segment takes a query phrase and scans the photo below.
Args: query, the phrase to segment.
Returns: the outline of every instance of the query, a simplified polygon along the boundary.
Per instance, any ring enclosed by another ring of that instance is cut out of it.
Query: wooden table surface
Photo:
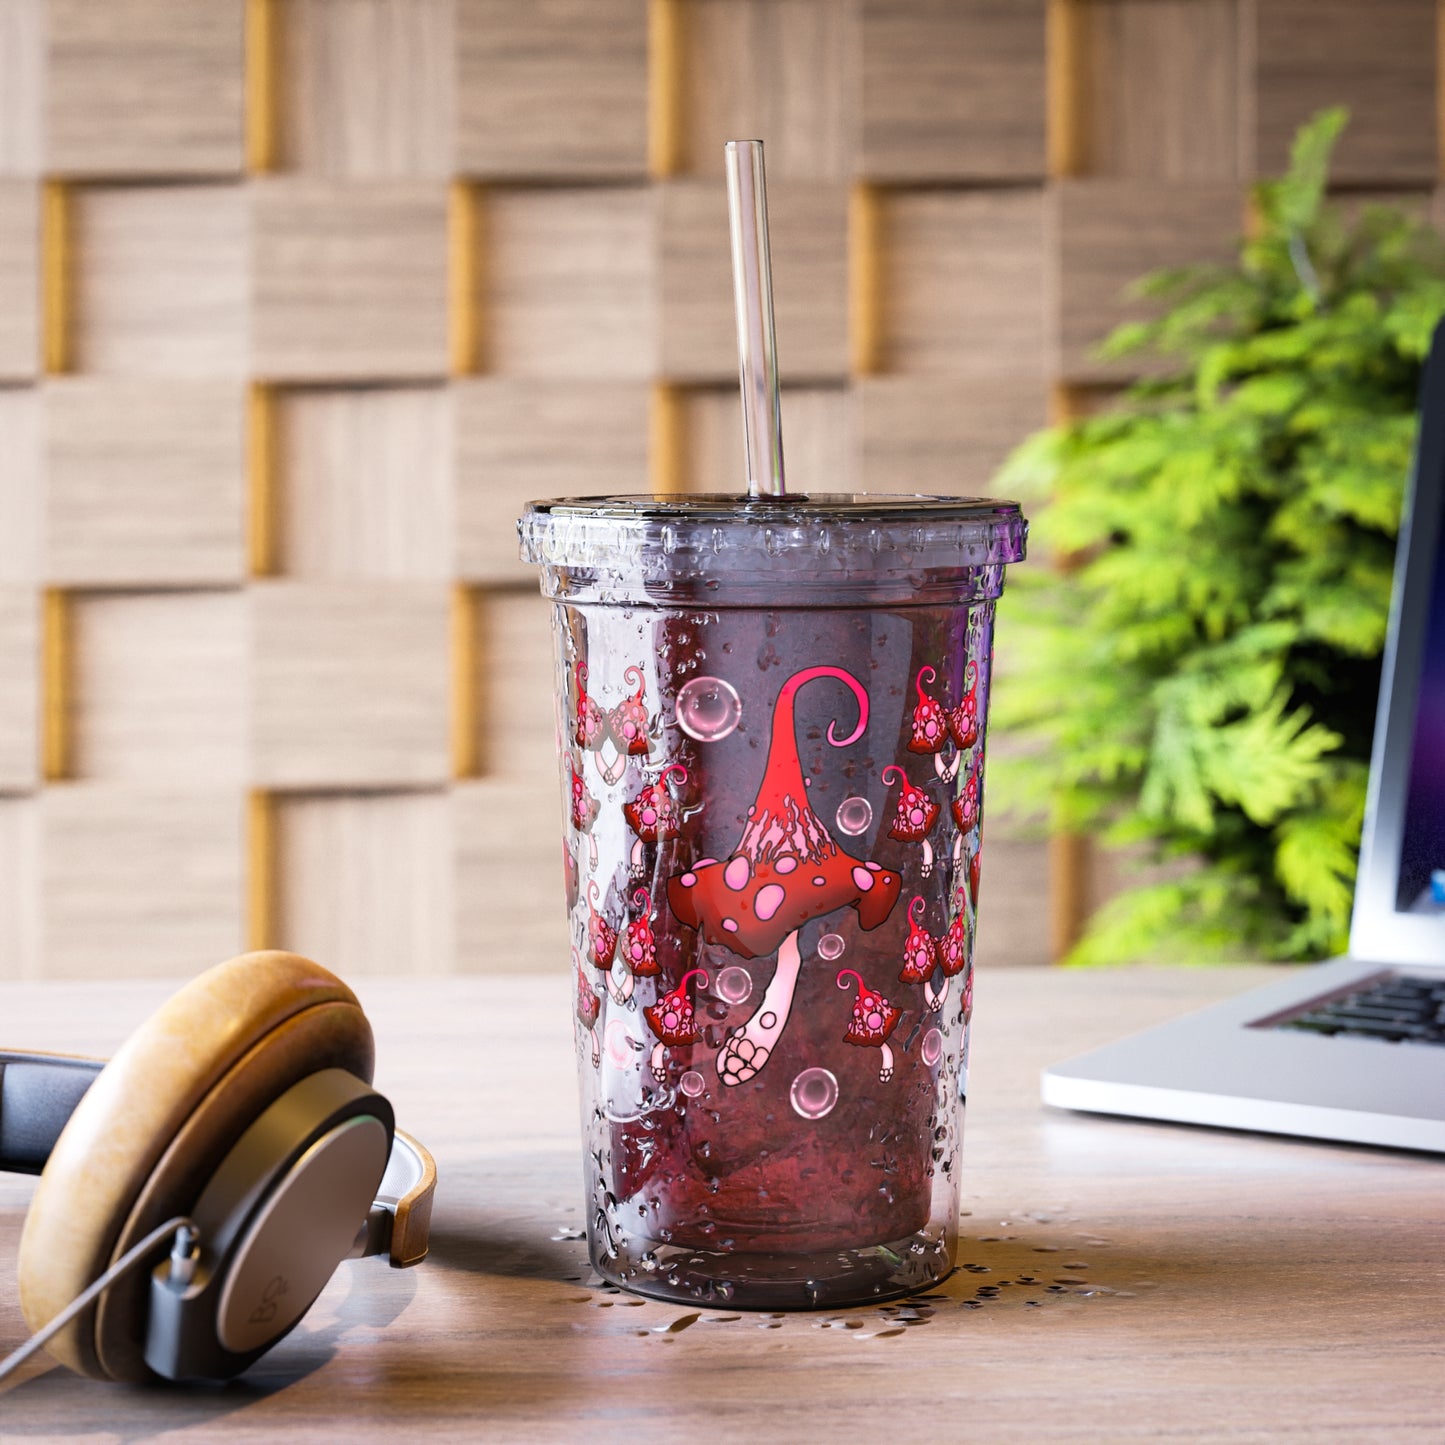
[[[404,1125],[433,1148],[440,1172],[431,1260],[407,1272],[371,1260],[345,1265],[300,1328],[240,1381],[219,1389],[132,1389],[96,1384],[36,1362],[0,1398],[0,1440],[321,1440],[673,1441],[702,1434],[721,1445],[775,1441],[1445,1440],[1445,1163],[1420,1155],[1064,1114],[1038,1104],[1038,1070],[1046,1063],[1261,981],[1266,969],[979,972],[966,1143],[962,1260],[983,1270],[960,1270],[922,1310],[895,1303],[836,1314],[759,1317],[636,1300],[600,1286],[579,1243],[581,1178],[570,1031],[568,978],[363,980],[357,986],[378,1030],[378,1077]],[[0,984],[0,1044],[105,1052],[168,991],[163,984]],[[13,1257],[32,1181],[0,1179],[0,1353],[21,1339]]]

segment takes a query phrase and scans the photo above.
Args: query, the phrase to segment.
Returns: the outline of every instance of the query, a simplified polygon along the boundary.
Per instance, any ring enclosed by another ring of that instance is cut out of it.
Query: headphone
[[[396,1129],[392,1107],[372,1086],[373,1032],[353,992],[334,975],[301,956],[268,950],[223,962],[188,983],[132,1034],[111,1061],[0,1050],[0,1170],[41,1175],[22,1230],[18,1262],[19,1297],[28,1328],[39,1333],[105,1276],[123,1270],[45,1344],[53,1356],[82,1375],[120,1381],[229,1379],[248,1367],[298,1323],[344,1258],[385,1253],[397,1268],[419,1263],[426,1256],[436,1166],[425,1148]],[[124,1261],[154,1236],[133,1269]]]

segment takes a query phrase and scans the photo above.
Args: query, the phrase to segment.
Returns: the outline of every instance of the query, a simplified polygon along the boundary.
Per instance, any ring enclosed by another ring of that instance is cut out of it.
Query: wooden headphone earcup
[[[328,971],[295,954],[269,952],[244,955],[213,968],[183,987],[127,1040],[78,1105],[45,1166],[22,1232],[18,1268],[22,1311],[31,1330],[40,1328],[152,1228],[190,1208],[210,1174],[249,1122],[285,1089],[316,1070],[340,1066],[369,1083],[374,1065],[372,1030],[351,990]],[[139,1381],[150,1377],[143,1358],[148,1270],[141,1268],[114,1286],[49,1345],[50,1352],[72,1369],[92,1377]]]

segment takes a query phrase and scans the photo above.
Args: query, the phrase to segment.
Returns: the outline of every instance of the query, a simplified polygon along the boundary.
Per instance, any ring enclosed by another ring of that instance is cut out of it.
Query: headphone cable
[[[186,1216],[176,1216],[157,1227],[128,1251],[27,1341],[0,1362],[0,1383],[69,1324],[107,1288],[145,1258],[170,1236],[176,1236],[171,1256],[173,1275],[182,1276],[185,1283],[194,1267],[197,1231],[194,1221]]]

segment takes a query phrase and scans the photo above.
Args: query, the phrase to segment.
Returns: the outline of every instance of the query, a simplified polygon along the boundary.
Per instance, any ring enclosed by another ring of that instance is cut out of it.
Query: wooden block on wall
[[[1041,190],[967,192],[903,191],[887,193],[881,201],[882,255],[881,371],[949,374],[962,377],[1043,376],[1045,361],[1044,248],[1044,202]]]
[[[246,572],[243,508],[246,462],[246,409],[244,388],[238,382],[62,377],[49,380],[43,388],[45,441],[45,580],[64,585],[199,585],[240,582]]]
[[[0,796],[0,978],[6,981],[34,977],[40,970],[39,914],[39,799]]]
[[[451,791],[455,848],[456,947],[458,971],[470,973],[514,972],[559,973],[570,967],[570,947],[564,888],[561,805],[555,770],[545,778],[498,777],[459,784]]]
[[[452,387],[456,411],[456,544],[459,574],[468,581],[536,584],[536,569],[519,561],[515,524],[525,501],[558,496],[642,492],[648,487],[649,388],[644,383],[560,382],[488,377],[462,380]]]
[[[178,186],[81,186],[72,192],[71,316],[69,344],[73,369],[86,372],[175,377],[245,377],[248,364],[249,223],[246,191],[240,185],[182,185]]]
[[[793,381],[846,377],[848,370],[848,265],[846,188],[835,185],[792,181],[769,188],[770,251],[773,265],[779,365]],[[718,183],[686,180],[663,183],[660,196],[659,231],[661,370],[667,378],[684,381],[726,380],[737,376],[737,348],[725,189]]]
[[[244,82],[243,5],[239,3],[196,3],[192,0],[110,0],[99,6],[88,0],[49,0],[46,87],[46,163],[52,173],[91,175],[190,175],[238,173],[243,167],[242,116]]]
[[[38,785],[40,684],[41,668],[40,633],[40,595],[34,588],[0,585],[0,792],[27,791]]]
[[[141,782],[240,787],[245,782],[247,743],[247,615],[244,594],[237,592],[79,593],[71,597],[70,715],[71,769],[76,778],[108,782]]]
[[[1328,106],[1347,105],[1351,118],[1336,151],[1330,179],[1336,182],[1433,184],[1437,176],[1437,4],[1430,0],[1259,0],[1249,8],[1255,17],[1255,32],[1249,39],[1255,74],[1246,77],[1246,167],[1254,174],[1273,175],[1285,169],[1294,132],[1317,111]]]
[[[861,0],[861,173],[869,179],[894,181],[1042,178],[1045,172],[1045,0]]]
[[[1242,220],[1239,193],[1231,186],[1153,186],[1100,180],[1058,182],[1050,191],[1053,226],[1051,263],[1056,268],[1052,291],[1058,310],[1053,322],[1058,374],[1071,381],[1113,380],[1139,372],[1141,364],[1106,363],[1094,358],[1093,350],[1116,324],[1149,314],[1146,303],[1126,299],[1126,287],[1155,269],[1226,260],[1232,255]]]
[[[451,578],[453,545],[452,430],[453,400],[444,386],[400,388],[284,388],[278,391],[277,467],[279,571],[288,576],[313,579],[442,580]]]
[[[268,789],[396,787],[442,783],[449,775],[449,602],[447,588],[435,583],[297,583],[268,580],[248,589],[252,626],[252,783]]]
[[[39,186],[32,181],[0,180],[0,317],[5,318],[0,330],[0,381],[32,379],[40,368],[40,232]]]
[[[545,190],[500,188],[487,191],[482,202],[485,349],[489,371],[519,376],[598,379],[651,379],[655,360],[653,195],[644,187]]]
[[[0,585],[11,583],[38,585],[41,576],[42,444],[42,405],[39,387],[0,387]]]
[[[40,796],[40,931],[45,976],[59,978],[190,976],[240,951],[243,943],[244,851],[243,836],[244,798],[238,790],[75,783],[49,787]]]
[[[781,398],[786,477],[789,491],[826,492],[854,490],[857,468],[853,432],[854,403],[846,389],[784,387]],[[690,389],[684,395],[687,487],[696,492],[740,493],[746,484],[739,395],[736,386]]]
[[[1080,174],[1174,182],[1228,182],[1239,176],[1239,24],[1237,0],[1070,0],[1076,17],[1079,52],[1075,58],[1078,113],[1069,117]]]
[[[9,0],[0,7],[0,176],[38,176],[43,170],[43,102],[45,69],[45,28],[46,0]]]
[[[1041,378],[977,378],[966,381],[935,377],[879,377],[862,378],[855,386],[854,406],[859,418],[860,465],[863,489],[872,491],[991,495],[996,471],[1018,443],[1048,422],[1047,387]]]
[[[462,173],[480,177],[642,177],[646,171],[648,58],[647,37],[648,7],[639,0],[551,0],[545,5],[518,5],[512,0],[456,0],[457,165]]]
[[[279,885],[279,946],[316,958],[344,977],[365,974],[435,974],[453,971],[455,952],[451,806],[444,791],[350,796],[298,795],[278,799],[276,832]]]
[[[442,178],[450,175],[454,121],[453,0],[286,0],[281,16],[278,70],[278,140],[280,168],[316,175],[358,179],[405,176]]]
[[[477,680],[480,770],[485,776],[548,781],[555,791],[558,772],[557,724],[552,631],[553,604],[535,591],[496,591],[482,591],[477,597]]]
[[[829,0],[681,0],[679,24],[682,39],[680,87],[684,96],[680,150],[684,170],[697,175],[723,176],[725,141],[745,137],[764,137],[769,181],[784,178],[842,181],[850,177],[857,144],[856,112],[850,84],[857,23],[852,8]]]
[[[442,378],[448,371],[447,194],[444,184],[418,181],[332,182],[273,176],[253,182],[254,267],[253,364],[257,376],[276,381]]]

